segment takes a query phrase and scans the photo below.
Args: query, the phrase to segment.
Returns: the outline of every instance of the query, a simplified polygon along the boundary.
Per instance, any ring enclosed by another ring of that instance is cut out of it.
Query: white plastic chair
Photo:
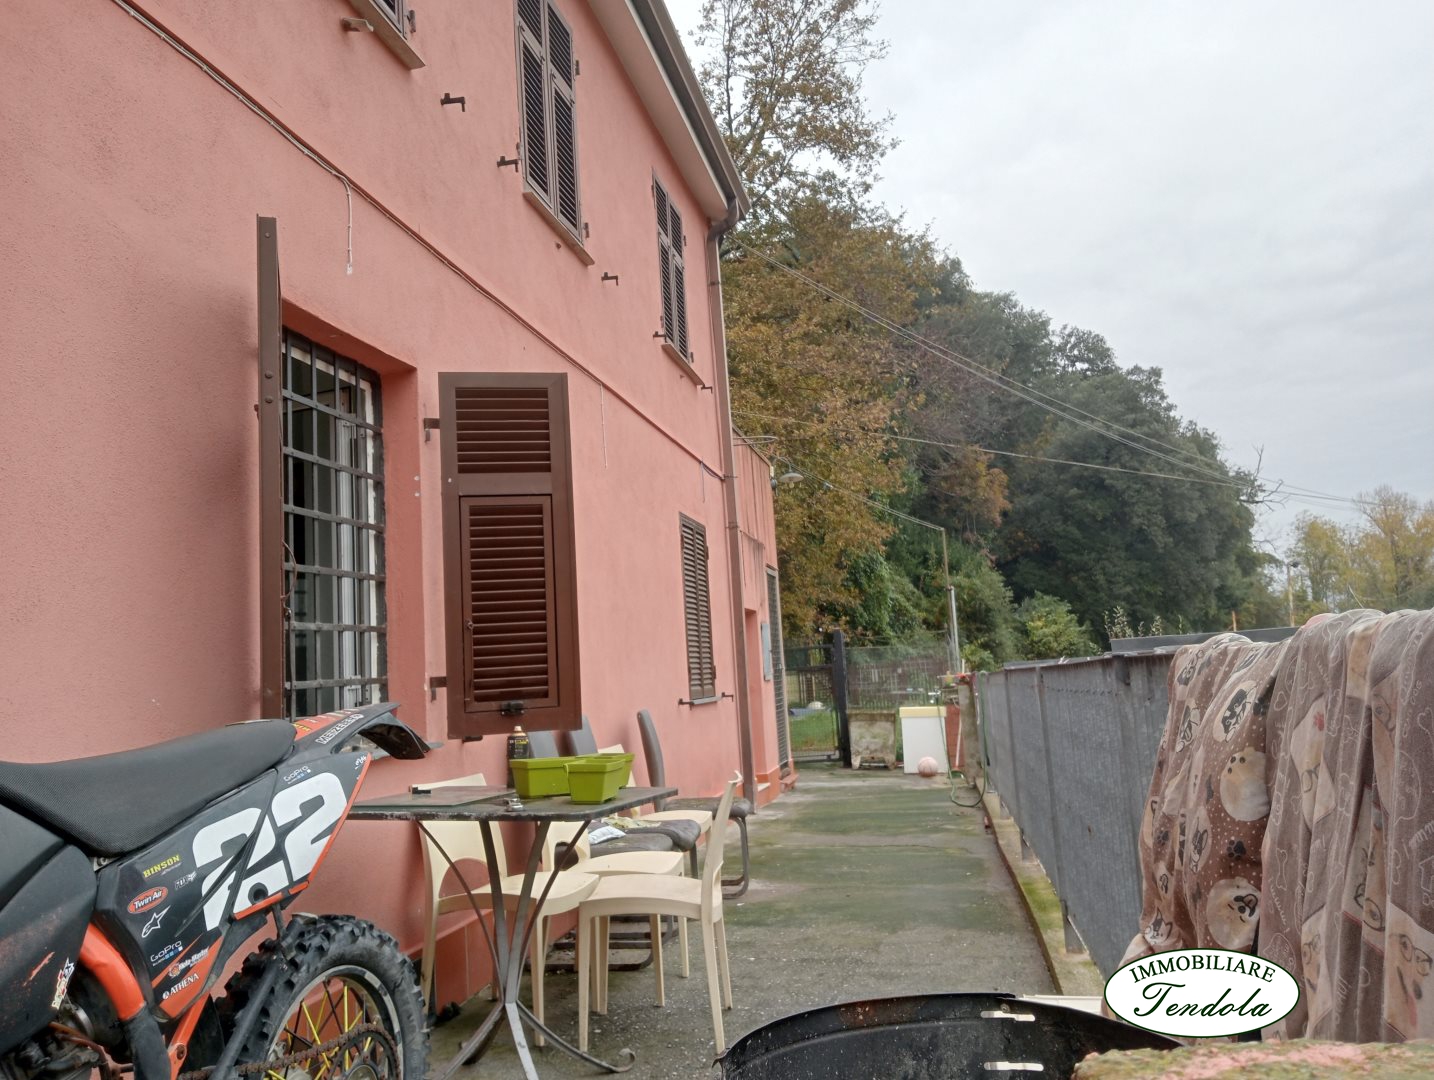
[[[578,1047],[585,1052],[588,1046],[589,986],[595,951],[597,955],[596,981],[601,998],[606,999],[607,953],[597,922],[619,915],[671,916],[700,920],[716,1050],[719,1054],[725,1047],[722,1010],[732,1005],[721,882],[724,845],[708,844],[700,878],[631,874],[605,876],[579,906],[579,960]],[[740,774],[727,784],[712,822],[717,836],[724,833],[737,785],[742,780]],[[662,971],[660,956],[655,958],[661,995]]]
[[[438,918],[443,914],[471,909],[468,895],[461,887],[449,894],[442,893],[443,881],[451,866],[434,845],[435,840],[455,865],[468,861],[487,867],[480,825],[472,822],[426,822],[427,834],[421,832],[427,884],[424,913],[426,925],[422,966],[425,1001],[431,1009],[435,984],[436,935]],[[596,888],[600,878],[588,873],[546,870],[535,876],[532,895],[536,902],[550,877],[554,879],[531,935],[531,976],[534,1014],[540,1022],[544,1020],[544,994],[543,981],[548,938],[548,925],[550,917],[572,911]],[[523,874],[508,874],[500,878],[505,909],[516,909],[523,882]],[[482,773],[465,777],[426,783],[422,787],[484,786],[486,782]],[[479,907],[491,909],[493,901],[491,884],[474,888],[473,897]],[[500,829],[492,830],[496,858],[500,866],[508,866]],[[535,1032],[535,1045],[545,1045],[542,1035]]]
[[[546,839],[543,857],[543,867],[550,870],[558,865],[556,851],[558,844],[572,844],[577,861],[569,869],[600,877],[621,874],[645,874],[663,876],[683,876],[686,860],[681,851],[656,852],[652,851],[623,852],[605,856],[592,856],[590,844],[586,833],[574,842],[573,838],[579,827],[576,823],[553,823]],[[665,989],[662,976],[662,948],[660,916],[653,916],[651,920],[653,960],[659,971],[657,1001],[658,1006],[665,1004]],[[683,979],[690,976],[690,956],[687,920],[679,917],[677,925]],[[606,994],[595,988],[596,1012],[606,1013]],[[601,922],[601,932],[605,943],[607,920]],[[576,948],[583,948],[582,941],[577,941]]]

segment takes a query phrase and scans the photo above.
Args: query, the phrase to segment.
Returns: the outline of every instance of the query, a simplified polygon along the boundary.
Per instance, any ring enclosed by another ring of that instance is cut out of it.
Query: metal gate
[[[781,621],[779,584],[777,572],[771,568],[766,569],[769,618],[769,656],[773,677],[772,681],[775,704],[778,758],[781,775],[785,777],[790,773],[792,764],[789,723],[785,682],[785,665]]]
[[[845,645],[842,633],[836,630],[832,641],[789,646],[784,649],[784,697],[789,720],[792,757],[797,761],[839,760],[848,767],[851,761],[847,716]]]

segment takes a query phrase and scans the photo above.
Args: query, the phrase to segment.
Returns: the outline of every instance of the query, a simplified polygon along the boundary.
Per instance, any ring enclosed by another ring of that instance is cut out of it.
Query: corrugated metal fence
[[[1069,924],[1073,925],[1102,973],[1109,977],[1139,926],[1141,891],[1137,841],[1144,801],[1168,705],[1166,677],[1173,653],[1163,652],[1007,665],[1002,671],[979,675],[976,702],[985,729],[990,785],[1013,818],[1059,894]]]

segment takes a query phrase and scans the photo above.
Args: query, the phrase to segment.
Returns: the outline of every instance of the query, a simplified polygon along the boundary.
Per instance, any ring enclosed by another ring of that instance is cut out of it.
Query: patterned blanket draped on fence
[[[1259,646],[1231,633],[1179,651],[1170,670],[1170,707],[1139,837],[1144,895],[1140,930],[1125,959],[1181,947],[1220,947],[1256,952],[1290,970],[1301,983],[1302,1000],[1292,1013],[1266,1031],[1269,1036],[1393,1041],[1434,1036],[1434,721],[1434,612],[1351,612],[1310,621],[1293,639]]]

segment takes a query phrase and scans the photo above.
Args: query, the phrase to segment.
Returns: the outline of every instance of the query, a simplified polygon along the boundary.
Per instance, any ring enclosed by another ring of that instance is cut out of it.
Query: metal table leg
[[[485,1049],[500,1019],[506,1020],[526,1078],[539,1080],[523,1028],[525,1024],[566,1052],[609,1073],[628,1072],[637,1057],[633,1051],[624,1047],[625,1064],[615,1066],[577,1049],[538,1020],[519,1000],[521,973],[532,936],[540,920],[538,915],[556,876],[550,874],[539,896],[534,900],[533,892],[544,841],[549,827],[547,822],[538,822],[510,927],[501,884],[506,869],[498,866],[492,833],[493,823],[480,821],[493,905],[493,930],[490,936],[475,896],[446,851],[419,821],[419,825],[454,872],[477,915],[495,966],[498,999],[477,1030],[463,1044],[456,1055],[437,1075],[437,1080],[448,1080],[462,1067],[473,1062]],[[579,839],[589,824],[584,820],[573,840]]]

